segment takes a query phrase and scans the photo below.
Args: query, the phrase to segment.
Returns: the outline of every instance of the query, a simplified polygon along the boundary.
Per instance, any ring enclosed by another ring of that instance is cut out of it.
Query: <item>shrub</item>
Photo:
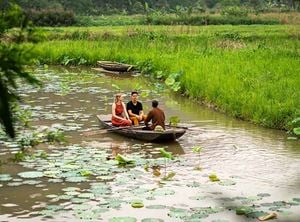
[[[32,21],[34,25],[41,26],[69,26],[75,24],[76,20],[75,19],[75,15],[73,11],[60,9],[45,9],[41,10],[30,10],[26,12],[27,17]]]
[[[240,17],[244,17],[248,15],[248,11],[247,9],[235,6],[229,6],[231,7],[227,7],[221,10],[221,15],[230,16]]]

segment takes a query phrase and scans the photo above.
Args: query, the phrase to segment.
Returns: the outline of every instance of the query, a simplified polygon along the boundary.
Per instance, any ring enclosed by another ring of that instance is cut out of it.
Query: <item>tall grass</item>
[[[102,34],[108,29],[78,29],[77,32],[88,32],[94,37],[87,40],[82,40],[63,34],[65,40],[61,40],[61,35],[56,41],[53,35],[51,41],[44,41],[34,45],[41,63],[54,64],[62,64],[69,59],[69,64],[77,64],[84,59],[86,65],[94,65],[97,60],[114,60],[136,64],[145,72],[155,75],[158,71],[162,71],[164,77],[176,72],[184,72],[180,79],[182,92],[186,95],[197,99],[208,104],[213,104],[217,109],[225,112],[235,117],[247,120],[269,127],[281,129],[286,129],[290,121],[300,115],[300,40],[299,36],[300,26],[234,26],[192,27],[185,26],[167,27],[159,27],[140,26],[123,28],[117,27],[111,29],[108,37]],[[61,33],[68,33],[68,29],[64,29]],[[77,31],[72,28],[72,32]],[[31,47],[30,43],[26,44]]]

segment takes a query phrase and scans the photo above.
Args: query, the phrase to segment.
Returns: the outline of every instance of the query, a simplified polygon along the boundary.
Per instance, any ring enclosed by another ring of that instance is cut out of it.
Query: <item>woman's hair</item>
[[[115,96],[115,103],[117,103],[122,95],[121,93],[117,93]]]

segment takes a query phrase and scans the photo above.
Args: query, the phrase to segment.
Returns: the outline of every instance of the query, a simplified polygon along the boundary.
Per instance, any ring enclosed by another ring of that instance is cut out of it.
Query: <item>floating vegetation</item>
[[[37,171],[28,171],[24,172],[18,173],[18,177],[19,176],[22,178],[39,178],[44,176],[43,172]]]
[[[216,174],[210,174],[209,176],[209,180],[213,182],[216,182],[221,180],[217,177],[217,175]]]
[[[132,159],[130,159],[120,154],[117,154],[115,158],[116,160],[117,162],[118,160],[118,164],[123,165],[128,165],[126,164],[130,165],[134,165],[136,161]]]
[[[135,200],[131,202],[131,206],[134,208],[143,208],[144,206],[143,202],[140,200]]]
[[[17,157],[19,163],[14,163],[26,168],[10,174],[5,174],[5,163],[0,175],[0,182],[1,194],[5,195],[6,190],[24,190],[22,188],[14,189],[15,186],[29,186],[33,193],[25,197],[35,202],[28,205],[31,217],[39,217],[34,220],[58,219],[68,214],[68,220],[99,221],[137,221],[129,211],[124,217],[114,216],[116,211],[123,212],[130,208],[143,208],[130,211],[151,212],[157,213],[138,220],[144,222],[160,222],[165,221],[156,215],[161,215],[167,221],[196,221],[207,220],[217,222],[229,222],[222,217],[228,213],[235,214],[237,210],[242,217],[257,218],[265,215],[274,210],[281,217],[293,216],[300,205],[300,198],[296,196],[290,200],[280,201],[274,201],[272,194],[249,192],[241,196],[232,195],[228,197],[221,195],[229,191],[236,191],[235,184],[241,185],[247,180],[242,177],[227,176],[220,181],[216,174],[209,174],[208,170],[204,169],[200,172],[196,172],[192,169],[197,162],[200,170],[200,156],[204,155],[202,146],[198,145],[200,141],[192,139],[187,146],[192,148],[193,154],[189,151],[183,155],[174,157],[173,153],[180,154],[184,152],[177,152],[178,147],[186,151],[186,143],[168,144],[162,148],[153,143],[141,143],[129,140],[125,142],[115,141],[113,136],[98,137],[93,140],[83,141],[78,132],[82,132],[88,128],[97,130],[98,126],[93,113],[104,112],[110,112],[110,106],[112,91],[110,85],[115,84],[114,91],[123,90],[125,85],[134,89],[140,87],[144,101],[148,102],[148,97],[160,96],[135,81],[117,81],[113,78],[105,76],[100,78],[101,82],[89,73],[83,73],[75,77],[76,73],[66,72],[61,76],[47,70],[48,74],[41,71],[41,77],[47,80],[43,90],[44,95],[34,100],[30,99],[27,105],[20,108],[30,111],[23,116],[22,132],[17,138],[19,142],[12,142],[0,129],[0,144],[4,146],[3,150],[0,154],[10,152]],[[79,144],[70,144],[62,143],[66,136],[72,140]],[[252,210],[241,213],[242,209],[236,210],[244,205]],[[35,93],[41,93],[26,87],[26,94]],[[218,206],[227,206],[229,203],[238,205],[227,209]],[[176,88],[176,82],[169,78],[170,86]],[[179,104],[175,101],[165,101],[170,103],[177,108]],[[209,170],[216,170],[217,174],[224,175],[216,169],[211,169],[208,165]],[[216,206],[207,204],[217,202],[221,205]],[[155,84],[159,90],[163,88],[161,84]],[[179,122],[179,118],[174,118],[175,125]],[[118,142],[117,153],[113,146]],[[35,208],[34,204],[41,200],[40,204]],[[87,111],[86,107],[91,105],[92,109]],[[2,204],[9,206],[5,199]],[[163,72],[158,72],[157,76],[162,76]],[[271,202],[263,202],[265,197]],[[94,85],[86,87],[87,82]],[[115,159],[106,157],[116,155]],[[26,148],[29,155],[22,151]],[[13,212],[13,218],[19,213]],[[208,139],[204,144],[209,144]]]

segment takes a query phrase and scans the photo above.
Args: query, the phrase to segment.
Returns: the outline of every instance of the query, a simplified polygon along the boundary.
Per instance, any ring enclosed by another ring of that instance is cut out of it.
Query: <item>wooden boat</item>
[[[179,138],[186,133],[186,129],[178,127],[174,127],[166,126],[166,130],[164,131],[157,131],[145,130],[141,129],[145,126],[140,126],[134,127],[136,126],[124,127],[116,127],[112,125],[111,120],[111,115],[97,115],[97,117],[103,127],[110,130],[112,132],[131,138],[152,142],[164,142],[173,141]]]
[[[97,64],[102,68],[109,71],[120,72],[129,72],[131,69],[132,71],[133,65],[121,63],[109,61],[97,61]]]

